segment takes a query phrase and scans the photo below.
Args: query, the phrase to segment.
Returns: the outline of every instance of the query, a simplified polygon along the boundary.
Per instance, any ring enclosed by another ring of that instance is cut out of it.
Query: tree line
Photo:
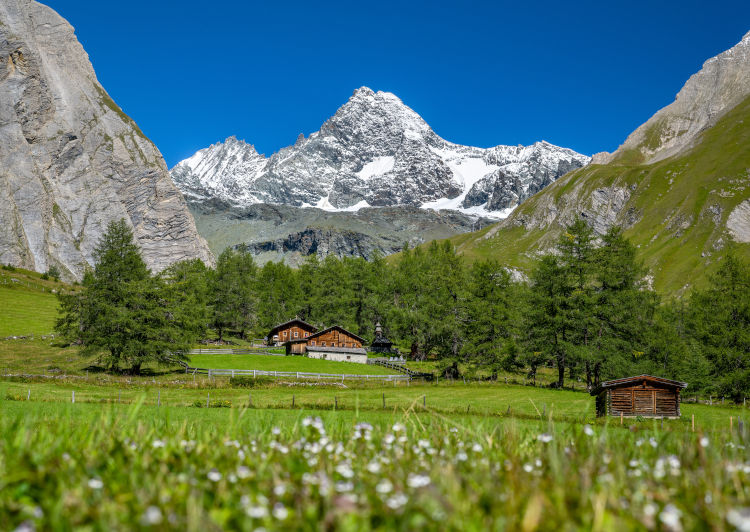
[[[539,367],[554,366],[557,377],[554,386],[563,387],[568,379],[582,379],[590,388],[607,379],[645,373],[687,381],[692,389],[740,400],[750,391],[750,266],[729,252],[707,286],[680,299],[665,301],[647,284],[647,272],[637,257],[636,249],[616,226],[599,238],[583,220],[577,220],[562,233],[553,250],[539,258],[528,278],[514,279],[513,273],[494,260],[467,261],[446,241],[404,251],[394,258],[310,258],[297,268],[274,262],[258,265],[246,247],[227,248],[218,258],[216,268],[208,268],[199,260],[180,261],[158,274],[149,273],[125,221],[111,223],[95,251],[96,266],[86,274],[80,288],[60,295],[61,313],[57,328],[69,341],[81,344],[83,354],[98,353],[109,369],[128,368],[136,373],[146,361],[165,362],[171,352],[186,349],[202,338],[261,338],[275,325],[297,316],[317,326],[338,324],[370,340],[375,322],[382,322],[386,334],[412,360],[439,359],[443,368],[461,367],[491,375],[504,371],[518,372],[535,381]]]

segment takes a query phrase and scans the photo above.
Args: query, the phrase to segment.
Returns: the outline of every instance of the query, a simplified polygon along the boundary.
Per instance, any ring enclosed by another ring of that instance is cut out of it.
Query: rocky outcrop
[[[732,210],[727,219],[726,225],[729,232],[732,237],[736,242],[745,243],[750,243],[750,200],[745,200]]]
[[[98,82],[87,55],[76,38],[72,27],[51,9],[30,0],[4,0],[0,5],[0,192],[0,261],[43,272],[55,264],[67,278],[80,278],[92,261],[92,252],[109,221],[123,218],[132,226],[146,262],[153,270],[160,270],[176,260],[196,257],[210,263],[213,259],[207,245],[198,234],[183,197],[173,184],[161,155],[156,148],[112,100]]]
[[[673,103],[660,110],[644,124],[634,131],[610,158],[597,158],[598,163],[621,160],[639,162],[649,164],[683,152],[693,147],[703,131],[715,125],[722,116],[741,102],[750,94],[750,31],[736,46],[706,61],[700,71],[691,76],[677,95]],[[634,151],[638,157],[633,157]]]
[[[307,207],[312,206],[328,210],[356,210],[362,207],[408,205],[434,209],[463,209],[478,214],[509,209],[567,172],[587,164],[589,157],[541,141],[529,146],[500,146],[484,149],[450,143],[436,135],[425,121],[393,94],[362,87],[319,130],[308,137],[300,136],[294,146],[286,147],[268,158],[257,153],[251,145],[231,137],[224,142],[212,145],[175,166],[171,171],[174,181],[192,203],[218,199],[239,207],[262,203]]]

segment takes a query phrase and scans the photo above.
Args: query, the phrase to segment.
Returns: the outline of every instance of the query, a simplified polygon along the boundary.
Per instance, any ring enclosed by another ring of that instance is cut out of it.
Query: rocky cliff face
[[[595,159],[599,163],[619,160],[647,163],[653,163],[684,152],[693,147],[703,131],[715,125],[720,118],[750,95],[750,31],[732,48],[706,61],[701,70],[688,79],[672,104],[662,109],[632,133],[612,156]]]
[[[210,263],[213,259],[204,240],[199,236],[181,193],[174,187],[160,152],[112,100],[98,82],[87,55],[75,37],[73,28],[51,9],[30,0],[4,0],[0,4],[0,192],[0,261],[43,272],[55,264],[68,278],[79,278],[92,261],[92,251],[109,221],[124,218],[132,225],[147,264],[155,271],[177,260],[196,257]]]
[[[393,94],[362,87],[316,132],[267,158],[257,153],[252,146],[233,138],[200,151],[171,170],[174,181],[190,200],[196,202],[218,199],[239,207],[259,203],[317,207],[328,210],[356,210],[363,207],[409,205],[435,209],[457,209],[479,214],[505,214],[520,202],[567,172],[588,164],[589,158],[573,151],[542,142],[529,146],[500,146],[484,149],[450,143],[436,135],[423,119]]]

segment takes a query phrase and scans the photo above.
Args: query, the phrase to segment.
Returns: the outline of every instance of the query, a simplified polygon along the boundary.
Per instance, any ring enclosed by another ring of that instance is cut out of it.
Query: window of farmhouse
[[[294,333],[294,338],[298,338],[299,334],[296,330]]]

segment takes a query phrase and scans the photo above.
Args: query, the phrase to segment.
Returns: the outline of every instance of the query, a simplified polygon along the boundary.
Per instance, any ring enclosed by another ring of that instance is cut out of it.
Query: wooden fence
[[[186,373],[196,375],[194,374],[207,375],[209,378],[221,376],[235,377],[244,376],[256,378],[261,377],[281,378],[312,379],[338,381],[351,380],[382,381],[386,382],[403,381],[409,381],[413,378],[409,374],[387,375],[336,374],[286,371],[277,371],[246,369],[223,369],[203,368],[193,367],[183,361],[172,359],[172,361],[184,367]]]
[[[274,347],[264,348],[255,347],[253,348],[232,348],[228,349],[216,348],[205,348],[193,349],[187,352],[187,354],[192,355],[247,355],[256,354],[276,356],[287,356],[283,353],[273,353],[268,351],[271,349],[279,349]]]

